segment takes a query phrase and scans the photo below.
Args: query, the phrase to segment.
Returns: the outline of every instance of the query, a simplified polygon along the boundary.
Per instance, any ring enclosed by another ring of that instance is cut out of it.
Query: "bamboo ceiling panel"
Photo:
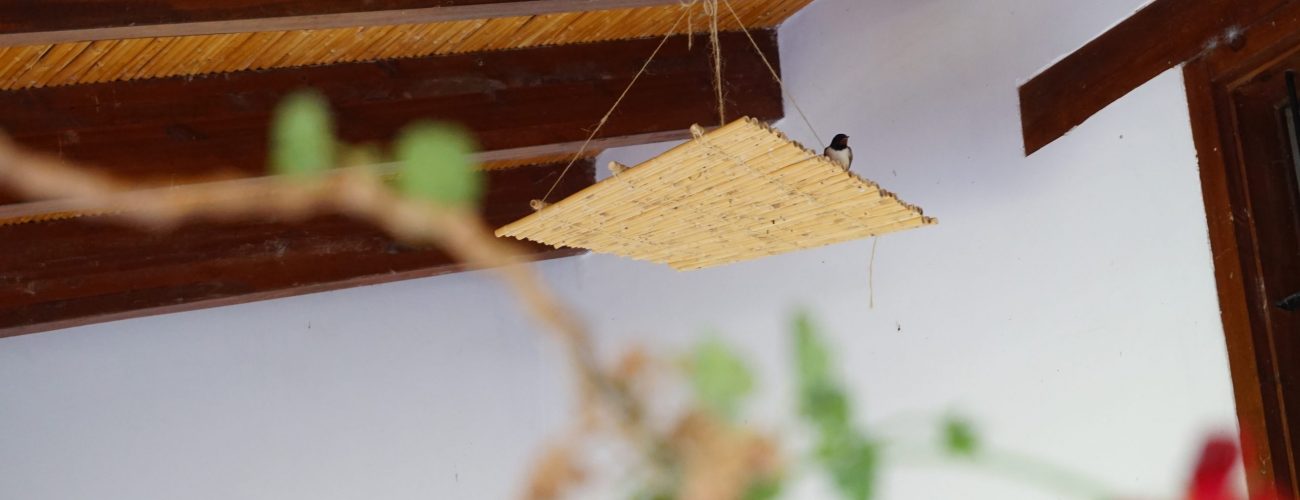
[[[0,90],[5,90],[173,76],[189,76],[217,73],[425,56],[650,37],[705,30],[709,26],[701,3],[692,7],[691,22],[673,26],[682,15],[682,6],[666,6],[402,25],[114,40],[8,47],[0,47]],[[763,28],[777,25],[812,0],[738,0],[731,3],[747,28]],[[718,17],[720,30],[740,29],[728,10]]]
[[[497,231],[497,235],[525,239],[555,246],[580,248],[669,265],[678,270],[695,270],[888,233],[938,223],[912,205],[793,141],[757,120],[744,118],[706,134],[695,126],[696,138],[640,165],[617,174]]]

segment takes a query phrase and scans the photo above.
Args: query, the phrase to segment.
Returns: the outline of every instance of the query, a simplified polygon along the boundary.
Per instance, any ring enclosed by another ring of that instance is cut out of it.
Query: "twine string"
[[[593,129],[577,152],[562,171],[552,186],[542,198],[539,206],[545,206],[546,202],[575,163],[580,159],[596,136],[600,131],[640,78],[646,73],[649,66],[667,42],[674,34],[684,18],[689,16],[690,10],[686,9],[676,21],[672,27],[656,47],[617,99]]]
[[[792,94],[787,89],[780,75],[763,52],[755,39],[743,22],[729,0],[721,0],[730,12],[739,27],[749,40],[757,53],[777,83],[783,94],[791,103],[822,149],[826,148],[826,145]]]
[[[749,41],[777,84],[783,94],[791,103],[805,125],[817,141],[820,148],[824,149],[826,145],[794,97],[786,87],[779,73],[767,57],[729,0],[703,0],[702,7],[710,19],[710,41],[712,46],[713,80],[720,126],[726,124],[725,95],[722,72],[722,62],[718,24],[721,5],[725,5],[739,27]],[[699,0],[682,1],[683,12],[622,93],[592,131],[572,159],[561,172],[552,186],[533,208],[540,210],[548,205],[546,201],[554,192],[565,176],[586,151],[590,144],[612,115],[670,38],[675,34],[683,19],[687,20],[688,32],[688,51],[691,46],[693,33],[692,9]]]

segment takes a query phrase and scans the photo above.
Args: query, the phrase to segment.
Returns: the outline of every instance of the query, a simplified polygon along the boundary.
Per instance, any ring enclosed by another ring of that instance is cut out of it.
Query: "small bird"
[[[853,156],[852,150],[848,143],[849,136],[842,134],[837,134],[833,139],[829,147],[825,148],[824,155],[834,162],[839,164],[848,170],[852,164]]]

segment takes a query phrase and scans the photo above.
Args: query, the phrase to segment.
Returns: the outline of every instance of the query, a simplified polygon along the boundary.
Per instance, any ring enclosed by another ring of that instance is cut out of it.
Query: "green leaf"
[[[775,476],[771,476],[758,479],[750,484],[742,497],[743,500],[774,500],[781,494],[783,487],[783,483],[782,478]]]
[[[827,461],[827,466],[836,485],[842,494],[852,500],[868,500],[874,495],[879,454],[875,444],[863,440],[859,437],[853,441],[851,445],[844,448],[844,452],[836,455]]]
[[[801,412],[822,434],[833,433],[849,427],[850,415],[849,403],[843,392],[828,384],[821,384],[803,389],[801,397]]]
[[[878,445],[852,426],[852,409],[846,392],[835,378],[831,364],[831,352],[819,336],[817,329],[809,316],[802,312],[794,320],[795,346],[795,360],[797,370],[800,412],[817,433],[817,445],[814,458],[830,475],[835,485],[844,496],[853,500],[868,500],[874,495],[878,461]]]
[[[794,325],[796,340],[796,360],[797,376],[801,387],[806,388],[829,383],[831,379],[830,368],[830,356],[829,351],[819,338],[816,329],[807,313],[800,313],[796,316]]]
[[[806,313],[800,313],[796,318],[794,323],[796,346],[797,385],[801,413],[822,433],[836,432],[848,426],[850,412],[847,397],[842,389],[836,383],[832,374],[829,350],[820,338],[812,321]]]
[[[750,393],[754,385],[752,374],[742,359],[731,351],[725,344],[717,340],[711,340],[698,345],[693,356],[691,381],[697,397],[708,409],[723,417],[730,418],[735,416],[743,399]]]
[[[335,165],[335,140],[332,121],[326,100],[314,91],[300,91],[290,95],[279,104],[272,127],[270,167],[278,174],[302,177],[316,175],[326,171]]]
[[[944,445],[948,452],[956,456],[969,457],[977,453],[979,446],[979,440],[972,426],[965,420],[950,416],[943,424]]]
[[[475,167],[472,156],[475,147],[468,134],[456,127],[444,124],[425,122],[415,124],[405,129],[397,144],[397,155],[402,164],[398,182],[400,190],[410,196],[429,200],[446,205],[469,205],[477,202],[483,190],[482,174]]]

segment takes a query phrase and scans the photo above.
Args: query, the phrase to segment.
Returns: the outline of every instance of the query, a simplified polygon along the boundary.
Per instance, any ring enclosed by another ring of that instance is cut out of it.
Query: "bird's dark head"
[[[831,143],[831,147],[837,150],[843,149],[848,147],[848,142],[849,136],[842,134],[837,134],[833,139]]]

